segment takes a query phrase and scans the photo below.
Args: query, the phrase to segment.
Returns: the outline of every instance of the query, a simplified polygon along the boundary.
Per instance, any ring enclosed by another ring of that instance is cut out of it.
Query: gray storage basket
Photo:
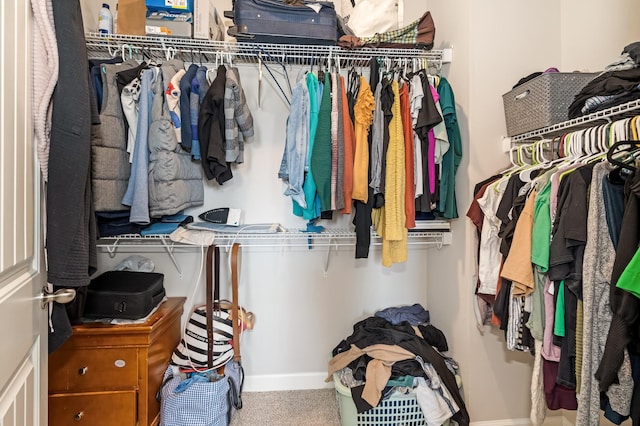
[[[596,73],[544,73],[503,95],[503,100],[507,131],[507,136],[513,136],[562,122],[568,120],[568,108],[578,93],[593,79],[599,74]]]

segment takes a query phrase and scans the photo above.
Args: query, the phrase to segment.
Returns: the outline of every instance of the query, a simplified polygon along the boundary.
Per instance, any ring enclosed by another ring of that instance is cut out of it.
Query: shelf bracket
[[[335,247],[337,251],[337,243],[332,237],[329,241],[329,245],[328,246],[324,264],[323,274],[324,278],[327,278],[328,276],[329,262],[331,254],[332,248]],[[334,242],[334,244],[331,243]]]
[[[120,240],[120,238],[117,238],[112,244],[105,247],[108,253],[110,258],[114,258],[116,254],[118,245]]]
[[[166,239],[162,237],[161,241],[164,248],[173,263],[175,268],[178,273],[180,278],[184,277],[183,276],[181,269],[177,261],[173,252],[173,244],[168,244]]]

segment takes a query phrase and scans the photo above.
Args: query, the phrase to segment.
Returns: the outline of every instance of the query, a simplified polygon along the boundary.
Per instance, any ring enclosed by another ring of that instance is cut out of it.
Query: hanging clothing
[[[383,192],[382,183],[382,167],[384,147],[384,128],[387,127],[387,138],[388,136],[388,123],[385,123],[381,94],[382,94],[382,82],[379,82],[376,86],[374,94],[374,102],[373,119],[370,130],[371,137],[370,162],[370,180],[369,185],[373,190],[374,195]]]
[[[226,69],[223,65],[219,65],[216,76],[213,82],[210,86],[201,104],[198,117],[198,131],[200,146],[201,158],[201,162],[205,175],[208,180],[214,179],[221,185],[233,177],[231,169],[225,160],[224,143],[225,128],[224,105],[224,97],[226,78]]]
[[[76,1],[53,1],[52,13],[56,37],[59,62],[59,78],[52,99],[51,136],[50,140],[46,200],[46,230],[47,282],[52,284],[55,288],[74,287],[79,289],[77,295],[82,296],[81,288],[89,284],[91,275],[97,271],[96,227],[91,190],[91,124],[97,120],[97,110],[92,107],[90,91],[88,62],[80,3]],[[53,352],[72,335],[72,331],[65,305],[53,304],[52,320],[53,329],[49,328],[49,353]]]
[[[131,173],[127,188],[122,200],[122,204],[131,207],[129,221],[137,224],[146,225],[150,223],[149,208],[149,149],[148,138],[151,121],[151,109],[154,99],[152,88],[153,82],[161,76],[158,67],[152,67],[142,73],[138,106],[138,116],[134,149]]]
[[[288,185],[284,194],[291,197],[293,201],[303,208],[307,207],[305,196],[303,188],[305,173],[305,166],[308,158],[309,142],[310,105],[308,88],[305,74],[301,74],[292,92],[290,112],[287,121],[287,125],[285,147],[278,176],[281,179]]]
[[[192,80],[191,84],[190,101],[190,105],[191,129],[192,139],[190,151],[194,160],[201,160],[199,135],[198,131],[199,115],[200,106],[209,88],[209,84],[206,77],[207,73],[207,68],[203,66],[200,66],[197,71],[195,76]]]
[[[430,213],[436,207],[436,190],[435,142],[435,137],[433,133],[433,127],[442,121],[442,116],[438,113],[428,79],[424,72],[419,73],[422,89],[422,105],[418,115],[414,129],[419,138],[421,143],[422,161],[422,174],[416,177],[423,180],[423,194],[416,199],[416,211]]]
[[[515,226],[512,248],[505,260],[501,272],[501,276],[512,281],[513,285],[512,291],[515,296],[528,296],[533,292],[534,286],[533,271],[531,267],[531,246],[534,210],[536,195],[535,189],[533,189],[527,198],[523,209],[519,217]]]
[[[404,196],[405,222],[405,228],[410,229],[415,227],[415,186],[414,165],[415,159],[414,155],[413,132],[411,117],[409,93],[409,84],[405,82],[400,89],[400,104],[402,121],[405,155],[405,192]]]
[[[332,151],[331,138],[331,85],[329,73],[324,73],[323,93],[321,99],[318,117],[318,125],[315,136],[315,140],[311,159],[310,170],[316,184],[320,202],[321,211],[331,211],[331,182],[332,160],[331,149]]]
[[[355,112],[355,137],[356,141],[354,165],[354,179],[352,196],[354,200],[358,200],[364,203],[368,201],[368,180],[369,148],[367,141],[369,133],[369,129],[373,122],[375,107],[375,99],[373,94],[369,85],[362,76],[356,104],[354,108]]]
[[[410,94],[411,110],[412,124],[414,139],[414,156],[415,160],[414,165],[414,173],[415,197],[417,198],[424,194],[424,184],[422,164],[423,153],[422,152],[422,144],[420,136],[417,131],[415,131],[422,107],[423,99],[423,89],[420,76],[417,74],[411,77],[411,85]]]
[[[591,180],[594,163],[581,166],[562,179],[558,195],[558,211],[552,232],[552,238],[550,246],[549,277],[552,281],[564,280],[565,330],[566,334],[562,341],[558,381],[570,388],[576,386],[575,367],[576,345],[575,337],[577,300],[582,298],[582,269],[584,252],[587,236],[587,193]]]
[[[353,221],[355,226],[356,240],[355,258],[367,258],[369,253],[372,219],[373,191],[367,184],[369,180],[368,160],[370,148],[370,142],[368,132],[371,124],[373,103],[373,95],[371,91],[372,84],[366,84],[366,80],[361,78],[358,100],[363,92],[367,94],[362,98],[362,102],[358,102],[360,111],[355,110],[356,118],[356,156],[354,168],[354,192],[353,197],[356,211]],[[372,58],[369,62],[370,66],[370,83],[379,81],[379,65],[376,59]],[[356,178],[360,182],[356,185]],[[358,190],[358,196],[355,195]]]
[[[103,95],[99,126],[94,127],[91,141],[92,151],[92,186],[93,196],[96,212],[107,212],[121,211],[127,208],[121,203],[128,184],[131,168],[126,147],[127,137],[125,133],[124,116],[120,99],[117,88],[116,75],[119,71],[134,68],[138,65],[135,61],[127,61],[120,64],[102,64],[101,68]]]
[[[382,265],[388,267],[395,263],[401,263],[407,261],[407,229],[405,225],[406,220],[404,208],[405,178],[404,142],[401,116],[400,111],[400,99],[397,81],[393,81],[390,85],[392,90],[394,100],[391,111],[392,115],[389,125],[389,142],[385,172],[386,176],[385,203],[382,207],[373,209],[372,219],[376,230],[382,239]]]
[[[344,202],[344,207],[341,212],[344,214],[350,214],[353,201],[352,196],[354,173],[355,139],[354,128],[349,109],[349,103],[344,79],[341,75],[340,80],[342,88],[342,117],[344,132],[344,158],[343,185],[342,189]]]
[[[202,179],[202,171],[191,159],[191,155],[181,147],[177,140],[176,134],[170,116],[163,89],[163,80],[159,76],[152,82],[153,101],[151,107],[151,121],[148,134],[149,164],[149,216],[157,218],[163,216],[176,214],[188,208],[202,205],[204,201],[204,189]],[[171,78],[172,69],[161,68],[163,78]]]
[[[502,179],[488,187],[483,196],[478,199],[478,203],[484,215],[481,234],[479,254],[478,278],[480,282],[478,293],[497,295],[497,284],[499,279],[499,273],[502,256],[500,252],[500,239],[498,235],[501,223],[499,219],[496,215],[496,211],[504,193],[504,185],[508,180]]]
[[[581,389],[577,396],[578,407],[576,423],[587,426],[599,424],[602,395],[593,374],[598,368],[612,316],[609,306],[609,292],[610,280],[615,257],[615,251],[609,232],[607,231],[606,210],[602,195],[603,191],[603,182],[612,168],[606,163],[601,163],[594,166],[592,182],[590,189],[587,231],[588,232],[584,255],[583,294],[583,354],[581,366]],[[608,399],[627,403],[627,409],[620,413],[628,415],[633,389],[633,383],[630,372],[631,368],[627,353],[621,371],[627,371],[624,375],[618,374],[621,384],[612,384],[607,393]],[[616,392],[615,397],[610,391]]]
[[[135,150],[135,145],[137,128],[138,114],[139,100],[141,81],[139,77],[135,77],[129,84],[124,87],[120,96],[121,103],[124,115],[126,119],[127,137],[127,151],[129,155],[129,162],[132,163]]]
[[[225,138],[225,158],[228,163],[240,164],[244,162],[244,141],[248,138],[254,136],[253,118],[247,104],[239,73],[237,68],[233,67],[226,70],[226,75],[224,96]]]
[[[33,99],[34,133],[37,143],[38,160],[44,181],[48,181],[48,167],[50,143],[52,96],[57,82],[59,61],[52,7],[52,0],[31,0],[34,22],[33,67]]]
[[[181,137],[180,142],[182,146],[187,152],[192,152],[193,136],[192,124],[195,118],[197,124],[197,112],[195,117],[192,116],[191,101],[191,95],[193,79],[195,78],[199,67],[195,64],[191,64],[184,75],[179,84],[180,94],[180,113],[182,124],[180,128],[181,132]]]
[[[386,171],[387,163],[387,155],[391,132],[390,128],[391,122],[394,117],[394,104],[396,100],[391,81],[385,77],[382,81],[381,99],[380,106],[382,110],[383,119],[382,130],[382,147],[380,153],[380,173],[379,192],[374,191],[374,196],[373,207],[378,208],[384,205],[385,201],[386,181],[387,175]]]
[[[617,249],[611,277],[610,298],[610,304],[613,315],[603,355],[595,376],[599,381],[600,391],[606,391],[617,379],[617,373],[624,360],[624,349],[628,347],[635,354],[640,353],[637,346],[640,345],[640,336],[637,336],[637,330],[638,312],[640,312],[640,302],[638,298],[616,286],[619,278],[635,253],[640,241],[640,204],[636,191],[640,184],[640,173],[634,172],[633,176],[627,179],[625,190],[626,201],[619,243]]]
[[[306,204],[306,208],[302,208],[294,199],[293,206],[293,213],[306,219],[311,220],[320,216],[320,207],[317,192],[317,187],[311,171],[311,161],[318,124],[319,109],[321,100],[320,91],[321,86],[315,74],[311,73],[307,73],[306,81],[309,94],[309,131],[308,152],[305,164],[305,176],[303,186],[303,190]]]
[[[165,80],[166,90],[165,88],[166,102],[170,117],[176,137],[177,142],[181,145],[182,139],[182,133],[181,129],[182,125],[182,121],[180,107],[180,100],[181,96],[180,87],[180,83],[186,72],[181,63],[179,70],[178,68],[168,79],[169,75],[165,75],[163,70],[163,77]],[[160,68],[166,68],[165,66]]]
[[[448,81],[443,77],[441,77],[437,90],[440,97],[440,104],[446,128],[447,135],[450,146],[443,156],[442,161],[438,209],[440,213],[446,219],[452,219],[458,217],[455,189],[455,177],[463,155],[462,142],[455,105],[454,93]]]
[[[345,137],[346,133],[345,128],[345,124],[343,110],[344,106],[342,101],[344,90],[342,82],[342,77],[338,74],[336,74],[337,97],[338,97],[337,105],[338,111],[338,123],[337,146],[337,170],[336,185],[335,189],[336,193],[336,210],[343,210],[345,207],[345,202],[343,190],[344,184],[345,156]]]

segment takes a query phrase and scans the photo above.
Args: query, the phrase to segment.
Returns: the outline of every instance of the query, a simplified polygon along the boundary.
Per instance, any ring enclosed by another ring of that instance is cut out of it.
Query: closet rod
[[[89,57],[96,58],[106,58],[119,54],[131,55],[141,60],[145,52],[153,58],[165,59],[167,53],[187,55],[187,59],[198,59],[192,62],[199,62],[203,54],[209,62],[214,62],[217,57],[223,60],[230,57],[233,62],[256,63],[260,53],[264,62],[277,62],[295,64],[309,64],[321,58],[330,58],[346,62],[363,63],[373,57],[382,57],[394,60],[416,61],[425,60],[432,66],[440,68],[443,62],[444,51],[440,50],[365,48],[349,50],[337,46],[272,44],[217,41],[193,39],[147,36],[122,35],[118,34],[104,35],[88,32],[85,36]]]

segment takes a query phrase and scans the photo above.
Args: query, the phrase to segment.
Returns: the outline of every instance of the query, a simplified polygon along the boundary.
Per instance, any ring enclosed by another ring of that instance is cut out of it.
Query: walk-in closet
[[[431,416],[443,425],[632,425],[640,412],[633,389],[637,354],[633,328],[638,302],[634,279],[622,264],[633,262],[638,230],[622,212],[636,185],[622,183],[636,176],[640,107],[637,97],[612,106],[603,98],[569,117],[522,131],[514,131],[503,100],[522,79],[550,70],[595,77],[629,63],[619,59],[625,47],[640,41],[640,3],[634,0],[609,2],[568,0],[531,2],[464,0],[403,0],[393,23],[407,25],[430,13],[436,30],[431,49],[374,47],[351,49],[330,44],[236,42],[228,34],[216,40],[149,34],[100,33],[99,17],[109,9],[116,26],[124,23],[122,11],[143,0],[53,0],[70,24],[54,29],[52,0],[9,0],[0,2],[0,310],[3,371],[0,375],[0,425],[80,424],[97,419],[107,424],[158,425],[165,369],[180,343],[195,307],[205,304],[212,274],[221,282],[218,299],[239,301],[223,308],[241,318],[227,333],[241,335],[244,407],[233,415],[232,426],[428,424],[414,397],[405,407],[402,397],[381,398],[385,389],[354,380],[352,390],[334,381],[347,356],[363,356],[356,345],[367,341],[387,308],[414,307],[422,316],[414,326],[384,334],[405,342],[390,365],[371,355],[382,379],[395,363],[415,363],[421,373],[442,372],[442,381],[428,382],[442,391]],[[166,299],[143,322],[122,327],[73,323],[74,315],[58,303],[91,296],[76,290],[100,275],[123,267],[162,274]],[[412,84],[427,84],[434,109],[442,121],[440,130],[421,140],[409,108],[394,120],[391,104],[379,109],[381,127],[374,131],[375,107],[364,120],[355,105],[360,91],[375,91],[372,74],[388,82],[385,93],[408,100]],[[517,224],[524,214],[537,231],[534,199],[552,188],[535,182],[558,171],[560,234],[547,242],[554,265],[537,264],[521,242],[536,238]],[[297,142],[312,129],[299,121],[319,112],[323,95],[332,103],[324,112],[332,125],[313,127],[331,141],[309,167],[328,171],[316,180],[311,198],[302,179],[309,156]],[[386,141],[398,149],[387,162],[356,164],[358,139],[373,158]],[[195,138],[203,121],[220,123],[222,146],[219,152]],[[198,84],[219,85],[218,104],[203,112]],[[477,193],[503,193],[508,184],[512,197],[505,215],[492,216],[500,202]],[[319,163],[337,154],[338,128],[352,144],[338,163]],[[544,317],[544,302],[557,309],[559,293],[566,308],[579,316]],[[232,0],[212,0],[225,26],[231,25]],[[153,135],[156,145],[127,147],[140,128]],[[366,177],[363,191],[357,196],[348,184],[359,172]],[[167,87],[183,89],[175,74],[188,75],[192,83],[175,98]],[[100,98],[77,97],[92,79],[104,90],[90,92]],[[216,349],[234,363],[231,336]],[[422,199],[405,192],[409,169]],[[613,220],[598,197],[602,195],[619,213]],[[543,329],[562,336],[543,347]],[[426,152],[411,160],[403,156],[409,146]],[[100,142],[90,132],[97,119],[102,127]],[[389,417],[374,409],[379,402],[391,407]],[[393,416],[416,409],[415,421]],[[391,178],[400,190],[380,191]],[[626,256],[616,257],[618,245],[631,247]],[[366,207],[368,195],[385,209]],[[144,123],[129,121],[145,108]],[[115,75],[126,68],[131,78],[126,82]],[[226,88],[237,103],[223,104]],[[426,349],[412,339],[431,337]],[[225,121],[225,107],[234,117],[231,127]],[[116,139],[125,143],[114,152],[110,144]],[[127,200],[126,216],[119,216],[123,200]],[[179,104],[181,93],[192,103]],[[365,412],[376,413],[362,424]],[[63,126],[49,125],[62,117]]]

